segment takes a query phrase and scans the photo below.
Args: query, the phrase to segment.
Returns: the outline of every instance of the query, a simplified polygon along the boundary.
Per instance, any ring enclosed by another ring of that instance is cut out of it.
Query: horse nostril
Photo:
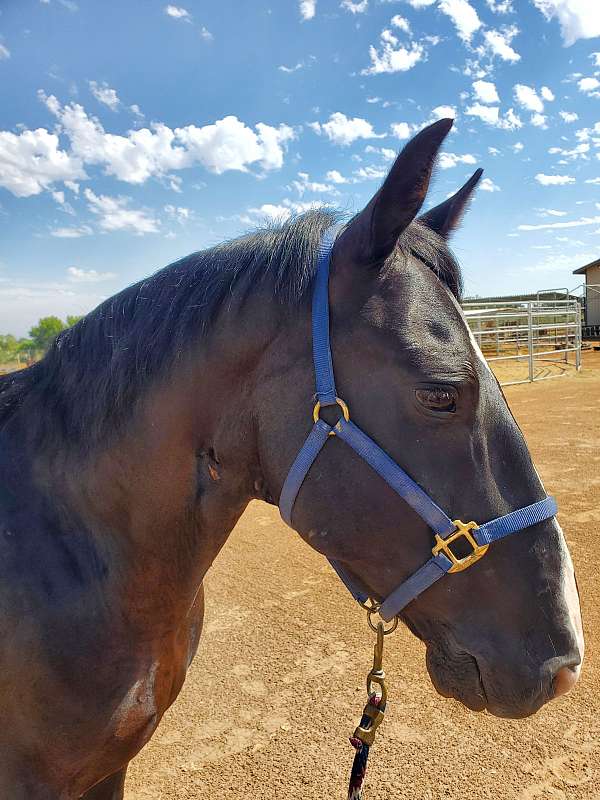
[[[576,667],[563,667],[558,670],[553,682],[553,698],[556,698],[567,693],[577,683],[579,676],[579,669]]]

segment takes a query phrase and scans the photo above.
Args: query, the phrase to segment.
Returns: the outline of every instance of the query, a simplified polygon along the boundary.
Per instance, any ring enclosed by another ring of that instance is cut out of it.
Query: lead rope
[[[374,741],[376,731],[383,720],[387,701],[387,690],[385,682],[385,673],[383,669],[383,655],[384,637],[390,634],[396,629],[399,618],[395,617],[390,627],[386,629],[380,620],[376,625],[371,618],[378,612],[379,604],[369,600],[370,605],[360,603],[367,612],[369,626],[375,632],[377,637],[374,647],[373,665],[367,676],[366,682],[368,699],[359,724],[350,738],[350,742],[356,751],[350,777],[348,793],[348,800],[363,800],[363,785],[365,779],[370,749]]]

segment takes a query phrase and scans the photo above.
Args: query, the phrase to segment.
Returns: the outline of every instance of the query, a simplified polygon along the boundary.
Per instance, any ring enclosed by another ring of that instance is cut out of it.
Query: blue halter
[[[553,517],[557,511],[556,499],[549,497],[478,526],[475,522],[452,521],[414,480],[398,465],[367,435],[351,421],[347,405],[336,395],[329,334],[329,301],[328,292],[330,257],[339,228],[333,226],[324,235],[320,244],[312,307],[313,354],[317,401],[313,412],[314,426],[292,465],[282,488],[279,503],[281,516],[290,527],[293,507],[304,480],[316,458],[330,436],[337,436],[345,442],[385,480],[391,488],[422,517],[435,534],[435,545],[432,550],[432,557],[388,596],[380,606],[379,614],[386,621],[390,621],[409,603],[444,575],[464,570],[484,556],[491,543]],[[364,604],[369,598],[352,580],[338,561],[330,559],[332,565],[355,599]],[[342,417],[332,427],[319,416],[321,407],[340,406]],[[449,545],[463,536],[472,549],[463,559],[456,556]]]

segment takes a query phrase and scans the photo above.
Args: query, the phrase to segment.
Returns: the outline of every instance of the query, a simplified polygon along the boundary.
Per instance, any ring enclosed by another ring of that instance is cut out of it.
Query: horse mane
[[[60,436],[61,441],[89,446],[121,425],[151,380],[180,361],[197,341],[208,334],[216,314],[234,293],[243,297],[260,284],[267,285],[275,301],[291,307],[307,300],[315,272],[318,243],[327,228],[339,221],[339,215],[327,208],[312,210],[281,225],[273,225],[203,251],[193,253],[161,269],[152,276],[129,287],[103,302],[75,325],[61,333],[42,360],[28,369],[0,377],[0,429],[20,407],[26,406],[28,419],[44,417],[39,427],[45,435]],[[443,239],[421,223],[413,223],[402,235],[397,246],[404,258],[413,255],[431,268],[456,296],[461,292],[460,269]]]

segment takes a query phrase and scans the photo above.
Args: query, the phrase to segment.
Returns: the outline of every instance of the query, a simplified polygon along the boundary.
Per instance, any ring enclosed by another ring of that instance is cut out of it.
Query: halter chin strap
[[[313,293],[312,320],[313,354],[317,402],[313,410],[314,426],[290,468],[278,501],[282,518],[290,527],[293,507],[304,480],[319,453],[331,436],[337,436],[353,449],[409,505],[419,514],[435,534],[435,542],[430,559],[391,593],[381,604],[379,614],[386,621],[391,620],[410,602],[447,573],[462,571],[483,557],[491,543],[553,517],[557,511],[556,501],[551,496],[479,526],[473,522],[464,523],[459,520],[451,520],[418,484],[367,435],[351,421],[348,406],[336,394],[329,333],[329,299],[328,292],[330,257],[339,228],[335,226],[326,231],[319,246],[318,263]],[[357,602],[365,603],[369,597],[355,583],[338,561],[328,559]],[[332,426],[319,417],[321,408],[338,404],[342,417]],[[458,558],[451,548],[451,543],[464,538],[472,550],[466,557]]]

